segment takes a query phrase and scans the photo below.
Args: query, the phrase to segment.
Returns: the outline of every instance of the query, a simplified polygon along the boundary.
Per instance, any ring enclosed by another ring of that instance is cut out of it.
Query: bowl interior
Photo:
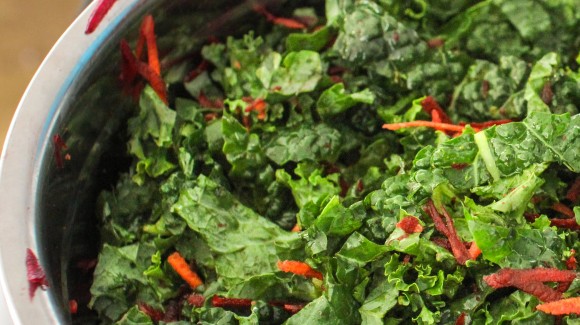
[[[50,284],[49,294],[52,311],[62,323],[88,324],[97,322],[96,316],[86,306],[90,300],[91,266],[96,260],[100,245],[97,217],[97,198],[100,191],[111,188],[115,183],[120,172],[127,170],[131,160],[126,154],[125,120],[138,107],[134,100],[122,92],[119,80],[120,60],[119,41],[124,38],[134,45],[142,17],[147,14],[153,14],[158,42],[164,65],[183,68],[173,78],[182,78],[192,66],[200,48],[211,36],[223,40],[228,35],[239,35],[253,28],[255,14],[251,6],[258,1],[198,1],[176,0],[170,1],[132,1],[124,14],[119,14],[117,26],[99,35],[99,39],[83,54],[68,81],[52,104],[52,112],[46,120],[37,167],[34,231],[38,255],[45,270]],[[71,317],[68,306],[71,299],[77,300],[79,308],[78,313]],[[66,145],[66,151],[56,149],[55,140],[58,135]],[[280,7],[284,1],[262,1],[273,8]],[[49,74],[51,70],[47,67],[38,73]],[[180,89],[169,89],[170,93],[178,93]],[[57,46],[54,51],[67,51]]]

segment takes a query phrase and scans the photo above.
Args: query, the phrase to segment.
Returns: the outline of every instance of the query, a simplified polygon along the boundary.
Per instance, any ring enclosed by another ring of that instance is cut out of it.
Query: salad
[[[133,162],[114,186],[99,196],[102,247],[94,272],[89,306],[103,323],[132,324],[493,324],[580,324],[580,281],[576,276],[580,211],[580,71],[580,6],[577,0],[399,1],[328,0],[288,5],[285,12],[255,4],[255,30],[223,39],[208,39],[195,57],[170,63],[158,54],[156,38],[171,37],[155,34],[155,17],[144,18],[137,43],[121,42],[121,79],[127,95],[136,97],[135,111],[127,124],[127,153]]]

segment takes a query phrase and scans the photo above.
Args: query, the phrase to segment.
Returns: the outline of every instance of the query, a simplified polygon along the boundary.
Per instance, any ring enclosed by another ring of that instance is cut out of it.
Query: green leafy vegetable
[[[579,250],[580,211],[575,184],[580,172],[580,75],[578,68],[580,7],[576,1],[510,0],[469,1],[329,0],[286,2],[279,9],[255,6],[256,29],[198,48],[204,63],[188,62],[163,74],[169,90],[169,104],[165,104],[150,86],[144,88],[127,127],[127,154],[132,166],[122,172],[115,186],[100,193],[98,207],[102,246],[94,274],[89,305],[104,323],[133,324],[389,324],[458,324],[463,316],[469,324],[523,323],[544,325],[554,318],[535,309],[539,301],[532,290],[508,289],[496,290],[483,278],[504,268],[574,268],[572,255]],[[192,289],[169,265],[166,258],[177,251],[204,282]],[[381,125],[412,122],[436,128],[414,127],[388,131]],[[578,296],[580,287],[576,279],[568,288],[560,287],[566,297]],[[562,322],[576,324],[578,315],[567,315]],[[453,124],[454,132],[435,123]],[[182,47],[190,46],[191,38],[184,38]],[[185,67],[199,67],[186,76]]]

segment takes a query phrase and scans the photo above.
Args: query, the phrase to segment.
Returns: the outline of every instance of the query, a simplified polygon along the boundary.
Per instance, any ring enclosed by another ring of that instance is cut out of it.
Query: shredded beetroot
[[[212,108],[219,109],[223,108],[223,101],[218,99],[214,100],[210,100],[205,94],[202,90],[197,99],[200,105],[205,108]]]
[[[246,98],[244,100],[249,103],[248,104],[245,109],[245,112],[248,113],[252,111],[256,111],[258,115],[257,116],[259,120],[264,120],[266,117],[266,112],[267,104],[263,98],[258,98],[254,100],[253,100]]]
[[[267,10],[264,6],[260,5],[255,5],[254,10],[258,13],[262,15],[270,22],[274,24],[283,26],[290,29],[304,29],[308,27],[305,24],[298,20],[289,18],[277,17]]]
[[[470,165],[466,163],[454,163],[450,166],[454,169],[457,170],[461,170],[467,167],[468,166]]]
[[[567,259],[566,264],[567,269],[570,270],[576,270],[577,266],[577,260],[575,256],[576,255],[576,251],[573,249],[571,249],[571,256]]]
[[[448,240],[444,238],[438,237],[434,237],[430,239],[430,240],[437,245],[451,251],[451,246]]]
[[[157,322],[163,320],[165,316],[163,311],[158,310],[147,304],[143,303],[138,303],[138,307],[140,311],[147,315],[149,317],[155,322]]]
[[[40,265],[38,260],[36,256],[31,249],[27,249],[26,260],[27,275],[27,279],[29,283],[29,296],[32,300],[34,296],[37,289],[45,290],[49,285],[44,271]]]
[[[541,94],[541,98],[543,102],[547,105],[550,105],[552,101],[554,94],[552,88],[551,82],[549,81],[547,81],[544,85]]]
[[[188,74],[185,78],[185,82],[189,82],[195,79],[205,71],[209,68],[209,61],[205,60],[202,60],[200,64],[195,68],[191,71]]]
[[[69,310],[71,314],[76,314],[78,311],[78,304],[76,300],[72,299],[73,300],[69,300]]]
[[[580,197],[580,177],[577,177],[574,182],[568,190],[566,196],[566,198],[572,202],[572,203],[576,203],[577,202],[579,197]]]
[[[442,219],[433,202],[434,201],[429,200],[424,208],[428,215],[433,219],[436,229],[442,233],[449,239],[449,243],[451,247],[451,250],[458,263],[464,266],[467,260],[471,259],[468,250],[460,239],[454,227],[453,220],[448,213],[445,208],[442,207],[442,212],[445,218],[445,223]]]
[[[562,203],[558,202],[551,206],[551,209],[562,214],[568,218],[575,218],[575,216],[574,211],[567,206]]]
[[[56,166],[59,170],[60,169],[64,168],[63,155],[63,150],[67,150],[67,145],[59,134],[55,134],[53,137],[54,154],[55,158]]]
[[[194,294],[189,295],[187,298],[187,302],[191,305],[199,308],[203,306],[205,302],[205,298],[203,295],[194,293]]]
[[[116,1],[117,0],[99,0],[99,1],[94,10],[91,14],[89,21],[85,30],[85,34],[89,34],[93,32],[99,25],[103,19],[110,10]]]
[[[155,72],[148,64],[138,61],[137,62],[137,70],[140,75],[147,80],[153,89],[157,94],[162,101],[166,104],[168,104],[168,97],[165,82],[160,75]]]
[[[482,85],[481,91],[484,98],[486,98],[488,97],[490,85],[488,81],[487,80],[483,80]]]
[[[444,123],[450,124],[451,120],[446,113],[432,96],[427,96],[421,103],[421,105],[424,111],[432,116],[435,110],[437,115],[440,120],[439,122]]]
[[[534,295],[540,300],[545,302],[550,301],[554,301],[562,298],[562,293],[542,283],[545,282],[552,282],[567,283],[573,281],[576,277],[576,273],[573,271],[548,268],[524,269],[515,269],[505,268],[493,274],[482,277],[487,284],[496,289],[504,287],[515,287],[527,293]]]
[[[362,180],[360,179],[359,179],[356,184],[356,188],[357,192],[361,192],[364,191],[364,184]]]
[[[420,224],[418,219],[414,216],[407,216],[404,218],[396,224],[396,227],[401,229],[407,233],[407,234],[418,233],[422,232],[423,228],[424,227]]]
[[[244,308],[251,307],[252,301],[251,299],[231,298],[222,297],[215,295],[212,298],[212,306],[216,307],[229,308]]]
[[[510,119],[503,119],[501,120],[493,120],[482,122],[468,122],[470,123],[462,122],[458,123],[459,125],[464,126],[469,124],[470,126],[476,130],[479,130],[488,128],[496,125],[500,125],[510,123],[514,121]]]
[[[429,48],[437,48],[442,47],[445,43],[445,41],[441,38],[434,38],[427,41],[427,46],[428,44]]]
[[[564,219],[552,218],[554,219],[550,219],[550,222],[551,226],[555,226],[555,227],[568,229],[575,230],[580,230],[580,224],[579,226],[575,219],[570,219],[568,218]]]

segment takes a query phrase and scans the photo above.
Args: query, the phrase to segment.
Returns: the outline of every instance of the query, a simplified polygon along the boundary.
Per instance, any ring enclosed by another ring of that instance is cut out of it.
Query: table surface
[[[47,53],[60,36],[75,18],[82,6],[84,0],[53,0],[49,1],[41,0],[0,0],[0,39],[4,40],[0,45],[0,114],[0,148],[3,144],[5,136],[11,120],[18,103],[33,75]],[[13,325],[9,317],[3,292],[0,287],[0,325]]]

